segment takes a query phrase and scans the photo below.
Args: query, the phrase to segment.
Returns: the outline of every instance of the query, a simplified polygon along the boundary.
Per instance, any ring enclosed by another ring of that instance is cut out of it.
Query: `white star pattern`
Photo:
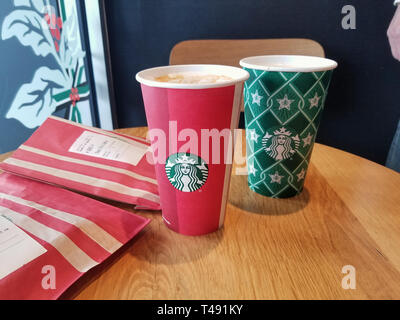
[[[318,95],[316,92],[314,97],[309,99],[310,105],[309,109],[310,107],[310,109],[314,107],[317,107],[317,109],[319,105],[319,101],[321,97],[319,96]]]
[[[254,166],[254,164],[249,164],[249,174],[256,175],[257,170],[258,171]]]
[[[269,175],[271,179],[271,183],[276,183],[281,184],[281,181],[284,176],[279,175],[278,171],[276,171],[272,176],[271,174]]]
[[[279,107],[278,110],[285,109],[289,110],[290,112],[290,108],[291,102],[292,104],[294,100],[288,99],[288,97],[286,93],[283,99],[277,99],[278,103],[279,103]]]
[[[263,97],[258,94],[258,90],[257,89],[255,93],[251,93],[252,97],[252,103],[254,104],[258,104],[256,105],[260,106],[261,99],[263,99]]]
[[[303,141],[303,147],[306,147],[307,145],[311,145],[312,140],[313,136],[312,134],[311,136],[309,132],[307,137],[302,139]]]
[[[259,135],[257,134],[255,129],[251,129],[253,130],[249,130],[250,135],[250,139],[251,141],[255,141],[257,144]]]
[[[303,168],[300,173],[297,174],[297,182],[299,182],[299,181],[304,179],[305,177],[305,171]]]

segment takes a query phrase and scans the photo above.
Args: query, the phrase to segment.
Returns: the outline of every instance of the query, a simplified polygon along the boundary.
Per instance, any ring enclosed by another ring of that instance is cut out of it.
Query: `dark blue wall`
[[[291,37],[311,38],[321,43],[325,49],[327,56],[339,62],[339,68],[335,71],[317,141],[329,145],[354,153],[383,164],[385,161],[400,113],[400,63],[392,58],[386,35],[386,31],[395,9],[391,0],[197,0],[106,0],[106,4],[119,127],[143,126],[146,122],[139,85],[134,81],[134,76],[140,69],[168,64],[170,50],[178,42],[190,39],[276,38]],[[357,30],[343,30],[341,26],[342,15],[341,8],[348,4],[354,5],[357,12]]]

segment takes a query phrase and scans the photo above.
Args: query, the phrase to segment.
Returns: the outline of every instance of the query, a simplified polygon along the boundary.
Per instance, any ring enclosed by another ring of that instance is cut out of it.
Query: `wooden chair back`
[[[219,64],[235,66],[239,66],[239,62],[242,58],[250,56],[286,54],[291,55],[307,55],[312,56],[325,57],[324,49],[318,42],[308,39],[255,39],[247,40],[191,40],[180,42],[173,47],[170,54],[170,65],[185,64]]]

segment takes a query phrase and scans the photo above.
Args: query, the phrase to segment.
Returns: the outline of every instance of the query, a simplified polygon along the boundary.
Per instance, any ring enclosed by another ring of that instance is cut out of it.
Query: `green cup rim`
[[[329,59],[320,57],[300,55],[266,55],[262,56],[257,56],[247,57],[240,60],[240,65],[245,68],[266,71],[289,72],[314,72],[331,70],[335,69],[338,65],[336,61]]]

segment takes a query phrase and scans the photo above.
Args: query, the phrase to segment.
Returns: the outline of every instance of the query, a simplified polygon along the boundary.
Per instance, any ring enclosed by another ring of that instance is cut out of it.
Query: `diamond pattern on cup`
[[[298,151],[303,157],[307,157],[308,153],[310,152],[315,140],[316,134],[316,130],[313,126],[309,125],[300,135],[300,145],[298,149]]]
[[[272,100],[273,101],[271,111],[280,123],[282,125],[287,123],[299,113],[299,106],[301,103],[301,99],[288,88],[279,92]]]
[[[279,165],[275,165],[268,170],[265,170],[259,173],[257,179],[249,179],[250,184],[250,188],[255,189],[259,189],[265,192],[269,192],[271,195],[281,192],[285,188],[288,183],[289,176],[287,172]]]
[[[273,197],[287,197],[295,195],[302,190],[309,162],[329,84],[332,71],[305,73],[281,72],[271,72],[255,70],[244,68],[251,74],[250,78],[245,84],[245,114],[248,169],[249,174],[248,179],[250,188],[259,193]],[[288,140],[297,137],[289,143]]]
[[[301,191],[303,188],[306,175],[308,166],[308,162],[303,162],[295,171],[294,169],[293,176],[294,178],[292,184],[297,190]]]

